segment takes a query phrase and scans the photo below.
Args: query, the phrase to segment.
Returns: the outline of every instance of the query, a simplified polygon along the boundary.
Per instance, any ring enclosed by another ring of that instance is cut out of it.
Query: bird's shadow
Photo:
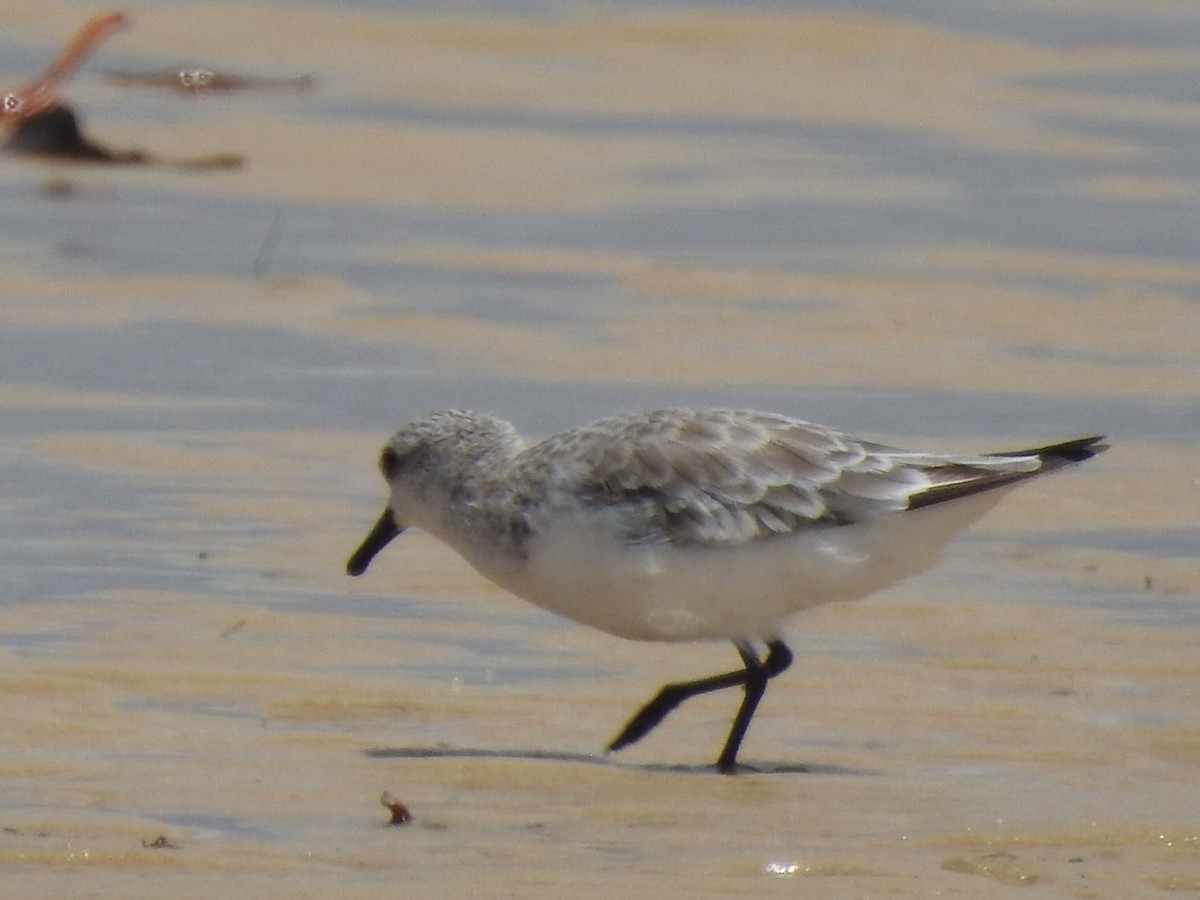
[[[678,774],[715,774],[717,770],[714,764],[699,765],[652,763],[637,764],[621,762],[607,755],[533,749],[512,749],[433,747],[378,747],[365,749],[363,754],[372,759],[467,759],[517,761],[542,761],[579,764],[635,771]],[[827,764],[768,762],[758,762],[750,764],[739,763],[737,773],[749,775],[772,775],[795,774],[857,776],[879,776],[882,772]]]

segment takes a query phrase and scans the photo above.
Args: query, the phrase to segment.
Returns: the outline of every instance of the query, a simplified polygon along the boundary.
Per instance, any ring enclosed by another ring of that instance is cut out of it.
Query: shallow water
[[[96,139],[169,157],[235,151],[249,160],[244,170],[218,173],[82,168],[0,158],[0,471],[0,720],[0,868],[13,896],[379,895],[662,896],[1010,896],[1016,883],[1049,896],[1126,897],[1200,888],[1198,645],[1200,378],[1200,100],[1196,87],[1200,10],[1188,3],[1027,3],[998,10],[908,0],[884,5],[504,3],[487,19],[472,4],[143,5],[68,91]],[[359,581],[341,568],[384,497],[373,463],[384,436],[408,416],[445,405],[485,407],[541,434],[612,411],[680,402],[768,407],[910,445],[992,449],[1104,430],[1115,448],[1083,469],[1016,492],[933,572],[857,604],[816,610],[794,623],[797,664],[769,693],[742,754],[761,773],[721,779],[707,770],[728,726],[732,697],[697,698],[642,744],[605,759],[603,745],[658,685],[732,665],[728,647],[629,645],[553,618],[486,585],[425,536],[405,536]],[[188,98],[105,83],[101,71],[187,64],[276,76],[317,75],[318,90]],[[70,3],[14,3],[0,48],[0,82],[15,85],[43,67],[82,16]],[[385,828],[384,789],[411,807],[414,823]]]

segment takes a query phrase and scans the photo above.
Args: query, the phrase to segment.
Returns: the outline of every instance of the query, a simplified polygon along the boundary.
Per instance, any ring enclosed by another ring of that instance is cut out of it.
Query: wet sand
[[[1165,2],[1139,8],[1136,29],[1116,4],[1085,16],[1051,3],[1024,6],[1003,31],[897,5],[896,16],[580,6],[556,18],[289,8],[146,4],[68,93],[98,138],[171,156],[236,151],[249,161],[238,173],[112,172],[0,159],[0,466],[8,489],[0,499],[0,728],[0,867],[6,892],[22,897],[439,896],[1139,897],[1200,891],[1200,713],[1200,561],[1200,280],[1194,51],[1200,14]],[[728,727],[733,697],[694,699],[643,743],[607,758],[602,747],[659,685],[732,666],[730,647],[632,645],[553,618],[487,585],[429,537],[408,534],[361,580],[343,576],[344,561],[384,500],[374,455],[392,427],[429,407],[480,405],[543,433],[610,411],[679,401],[770,407],[916,447],[994,449],[1106,430],[1115,448],[1085,468],[1016,491],[932,572],[859,603],[811,611],[790,630],[798,662],[768,693],[741,754],[762,771],[725,779],[708,770]],[[274,76],[318,75],[313,94],[184,98],[105,85],[94,72],[184,62]],[[79,23],[69,4],[14,4],[0,78],[15,85]],[[407,803],[415,821],[387,828],[382,791]]]

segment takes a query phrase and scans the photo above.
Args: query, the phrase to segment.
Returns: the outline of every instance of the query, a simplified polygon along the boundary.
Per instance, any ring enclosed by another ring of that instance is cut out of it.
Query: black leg
[[[743,669],[694,681],[667,685],[648,703],[634,715],[621,732],[610,744],[608,750],[615,751],[636,742],[647,735],[673,710],[685,700],[694,696],[744,684],[746,694],[717,763],[718,771],[731,774],[736,769],[736,755],[756,709],[764,693],[768,680],[785,671],[794,659],[788,647],[778,639],[767,643],[768,652],[765,659],[760,660],[751,645],[735,644],[744,664]]]
[[[764,695],[768,680],[786,670],[794,659],[788,647],[779,640],[768,643],[768,655],[761,662],[752,649],[738,646],[738,650],[746,666],[745,696],[732,725],[731,730],[717,762],[718,771],[732,775],[736,770],[736,758],[739,748],[759,703]]]
[[[744,669],[694,681],[665,685],[655,697],[641,708],[630,720],[622,731],[608,746],[609,751],[619,750],[642,739],[659,724],[673,710],[686,699],[697,695],[743,684],[746,680],[746,671]]]

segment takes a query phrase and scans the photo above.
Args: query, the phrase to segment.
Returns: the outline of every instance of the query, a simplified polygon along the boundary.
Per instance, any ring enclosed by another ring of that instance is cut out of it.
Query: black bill
[[[348,575],[357,576],[365,572],[373,558],[393,539],[401,533],[401,529],[397,526],[389,508],[385,510],[375,525],[359,547],[348,560],[346,570]]]

